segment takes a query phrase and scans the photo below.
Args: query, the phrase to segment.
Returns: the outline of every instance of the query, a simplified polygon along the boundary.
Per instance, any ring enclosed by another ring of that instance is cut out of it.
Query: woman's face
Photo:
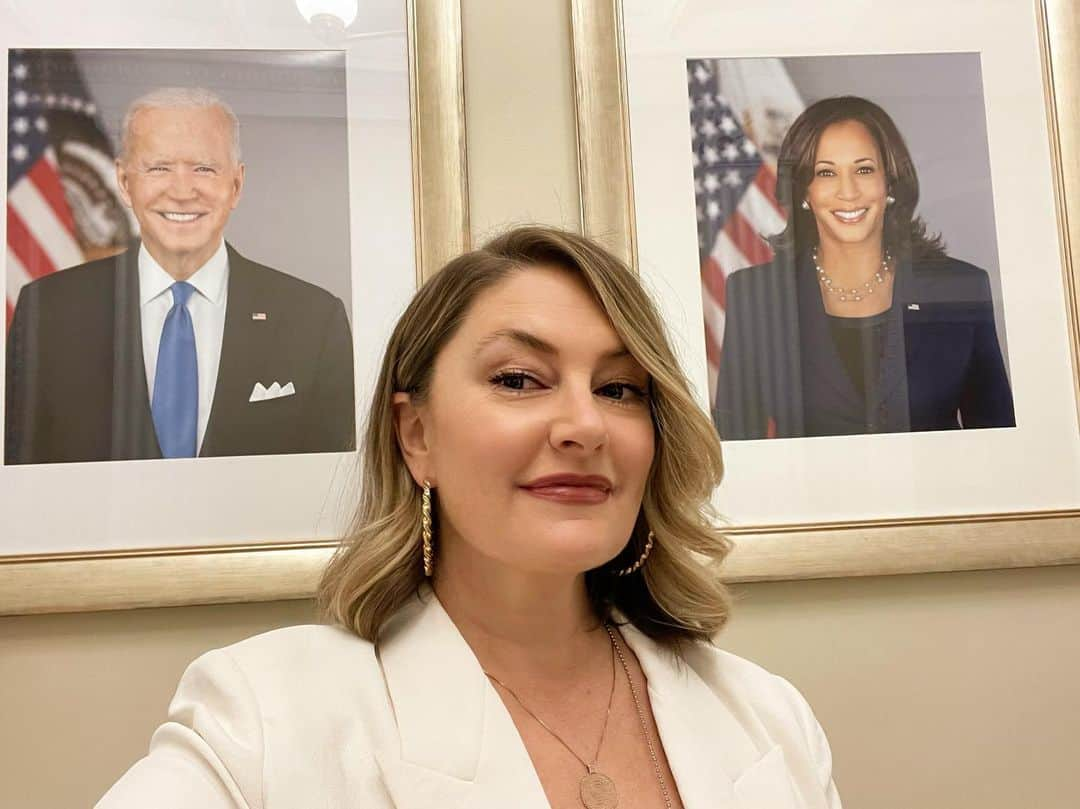
[[[477,554],[524,571],[579,573],[607,562],[623,548],[633,530],[654,453],[654,432],[647,395],[649,376],[628,352],[585,286],[575,275],[557,268],[531,267],[515,272],[477,297],[457,332],[437,356],[429,397],[417,411],[423,434],[423,450],[409,460],[414,476],[428,477],[437,492],[440,545],[462,559]],[[463,543],[463,547],[451,550],[448,543]]]
[[[887,184],[881,156],[874,138],[864,125],[856,121],[843,121],[829,125],[820,137],[814,159],[813,178],[807,190],[807,200],[816,221],[819,239],[824,245],[849,245],[872,241],[881,244],[886,204]]]

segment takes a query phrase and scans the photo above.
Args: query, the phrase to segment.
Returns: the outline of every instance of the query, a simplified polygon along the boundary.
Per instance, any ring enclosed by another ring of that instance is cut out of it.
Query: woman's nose
[[[841,172],[839,179],[838,196],[845,200],[858,198],[859,193],[858,186],[855,177],[848,173]]]
[[[550,430],[550,442],[556,450],[588,453],[595,452],[607,443],[607,426],[599,404],[591,389],[575,390],[565,387],[559,392],[557,410],[553,417]]]

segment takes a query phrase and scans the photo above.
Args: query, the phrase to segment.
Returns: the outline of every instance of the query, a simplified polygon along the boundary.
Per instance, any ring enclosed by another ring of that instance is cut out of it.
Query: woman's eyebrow
[[[558,351],[554,346],[541,338],[529,332],[518,329],[501,329],[494,332],[480,340],[475,351],[474,356],[478,354],[489,345],[500,340],[506,339],[520,344],[527,348],[546,354],[557,355]]]
[[[871,162],[876,162],[875,158],[871,157],[862,157],[857,159],[853,161],[854,163]],[[834,161],[822,159],[815,161],[815,165],[822,164],[835,165]]]
[[[560,353],[555,346],[536,335],[524,330],[510,328],[495,331],[480,340],[474,352],[474,357],[483,351],[489,345],[500,340],[509,340],[519,344],[526,348],[548,355],[556,356]],[[603,360],[630,356],[630,352],[624,347],[619,347],[603,354]]]

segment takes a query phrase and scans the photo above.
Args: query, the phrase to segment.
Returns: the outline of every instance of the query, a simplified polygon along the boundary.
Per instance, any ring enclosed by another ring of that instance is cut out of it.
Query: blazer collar
[[[257,269],[225,241],[228,271],[227,277],[226,310],[218,372],[210,415],[199,456],[220,455],[222,442],[228,440],[230,425],[246,422],[245,413],[252,384],[252,367],[271,350],[279,325],[278,319],[272,318],[270,322],[252,320],[251,312],[269,310],[257,277]]]
[[[550,809],[527,751],[510,716],[469,647],[432,592],[426,585],[419,595],[395,616],[378,645],[378,653],[399,731],[400,747],[376,752],[387,787],[397,809],[421,809],[436,805],[477,809]],[[738,777],[766,752],[743,725],[747,720],[734,714],[698,672],[710,655],[691,657],[692,665],[677,659],[627,623],[619,628],[649,680],[648,692],[662,743],[686,809],[721,809],[734,805],[733,786]]]

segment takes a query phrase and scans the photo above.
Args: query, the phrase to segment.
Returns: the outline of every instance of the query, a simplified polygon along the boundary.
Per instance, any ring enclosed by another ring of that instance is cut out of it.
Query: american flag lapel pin
[[[907,306],[908,310],[916,311],[920,311],[920,305],[917,303],[912,303]]]
[[[263,312],[254,312],[250,315],[253,321],[267,321],[267,313]]]

